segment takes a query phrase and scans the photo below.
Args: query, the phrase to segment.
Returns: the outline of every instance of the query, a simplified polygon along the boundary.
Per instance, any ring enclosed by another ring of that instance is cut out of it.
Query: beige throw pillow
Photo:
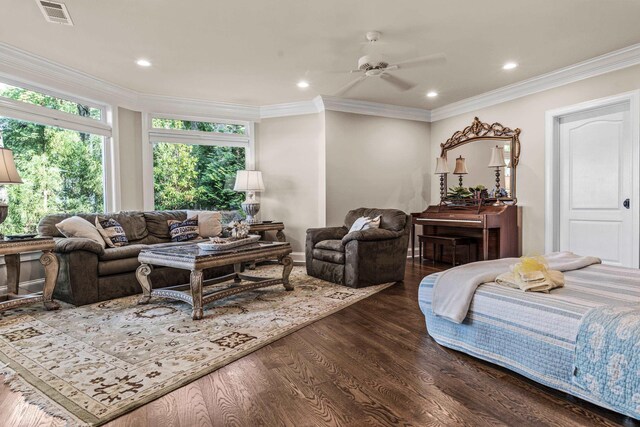
[[[86,220],[78,216],[74,216],[67,218],[54,226],[66,237],[71,238],[75,237],[78,238],[86,238],[94,241],[100,244],[104,249],[106,244],[101,235],[93,224]]]
[[[195,211],[187,210],[187,218],[197,217],[199,230],[199,235],[204,238],[216,237],[222,234],[222,225],[221,221],[222,217],[221,213],[217,211]]]

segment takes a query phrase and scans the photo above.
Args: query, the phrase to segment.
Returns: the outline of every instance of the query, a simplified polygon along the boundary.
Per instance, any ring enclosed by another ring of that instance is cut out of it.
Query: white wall
[[[294,260],[299,261],[303,258],[306,228],[325,226],[324,184],[325,128],[325,113],[266,119],[256,125],[256,169],[262,171],[266,190],[260,195],[261,203],[259,218],[284,222],[287,239],[292,245],[294,253]]]
[[[439,144],[445,141],[456,131],[470,125],[475,115],[483,122],[498,122],[509,127],[522,129],[521,138],[522,147],[520,163],[517,169],[517,189],[518,203],[523,209],[523,255],[544,253],[545,171],[545,111],[626,92],[640,88],[640,65],[588,79],[461,115],[431,123],[431,141],[432,151],[430,169],[435,170],[435,158],[439,153]],[[431,202],[436,203],[439,195],[438,180],[433,180],[431,186]]]
[[[430,198],[430,159],[429,123],[339,112],[327,111],[325,115],[326,127],[327,225],[342,225],[346,214],[349,210],[360,207],[397,208],[409,213],[424,210]]]

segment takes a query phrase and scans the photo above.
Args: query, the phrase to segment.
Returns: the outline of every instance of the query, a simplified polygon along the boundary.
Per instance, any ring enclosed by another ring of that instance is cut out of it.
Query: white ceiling
[[[374,30],[383,32],[379,48],[393,62],[413,57],[441,52],[446,55],[446,62],[395,72],[397,76],[419,84],[413,90],[401,92],[377,79],[369,79],[346,95],[350,98],[398,105],[431,109],[538,75],[640,42],[640,2],[636,0],[447,0],[316,0],[182,0],[64,0],[75,24],[71,27],[46,22],[34,0],[0,0],[3,16],[0,32],[0,41],[139,92],[252,105],[261,105],[307,100],[317,95],[331,95],[355,76],[344,72],[356,67],[357,58],[364,53],[364,32]],[[507,61],[517,61],[521,66],[507,73],[500,68]],[[135,66],[135,60],[143,57],[153,62],[152,68]],[[312,85],[304,91],[295,86],[299,79],[307,79]],[[434,99],[424,97],[427,90],[437,90],[441,95]]]

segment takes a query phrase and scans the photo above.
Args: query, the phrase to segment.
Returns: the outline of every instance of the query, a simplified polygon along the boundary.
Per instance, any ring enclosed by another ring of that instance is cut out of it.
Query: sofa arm
[[[342,244],[345,245],[351,241],[357,240],[358,241],[378,241],[394,239],[400,237],[404,233],[389,230],[376,228],[377,229],[369,229],[358,231],[351,232],[345,235],[342,239]]]
[[[307,230],[307,243],[314,245],[319,242],[325,240],[341,240],[347,233],[348,231],[344,226],[342,227],[311,228]]]
[[[61,253],[70,253],[76,251],[85,251],[101,255],[104,253],[104,248],[98,243],[93,240],[85,238],[75,238],[59,238],[55,239],[56,246],[55,247],[55,251]]]

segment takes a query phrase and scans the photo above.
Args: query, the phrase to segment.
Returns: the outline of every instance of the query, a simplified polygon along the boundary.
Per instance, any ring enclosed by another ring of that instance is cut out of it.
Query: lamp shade
[[[234,187],[234,191],[257,192],[265,190],[261,172],[253,170],[239,170],[237,172],[236,179]]]
[[[12,151],[8,148],[0,147],[0,184],[19,184],[23,183],[22,179],[21,179],[16,168]]]
[[[504,149],[503,147],[495,146],[497,147],[490,149],[492,150],[490,163],[489,163],[488,167],[494,168],[505,167],[506,165],[504,158]]]
[[[456,160],[456,165],[453,173],[456,174],[460,175],[464,174],[468,174],[468,172],[466,168],[466,163],[465,159],[461,156],[459,156]]]
[[[435,174],[448,174],[449,172],[448,168],[447,159],[444,157],[438,157],[436,167]]]

